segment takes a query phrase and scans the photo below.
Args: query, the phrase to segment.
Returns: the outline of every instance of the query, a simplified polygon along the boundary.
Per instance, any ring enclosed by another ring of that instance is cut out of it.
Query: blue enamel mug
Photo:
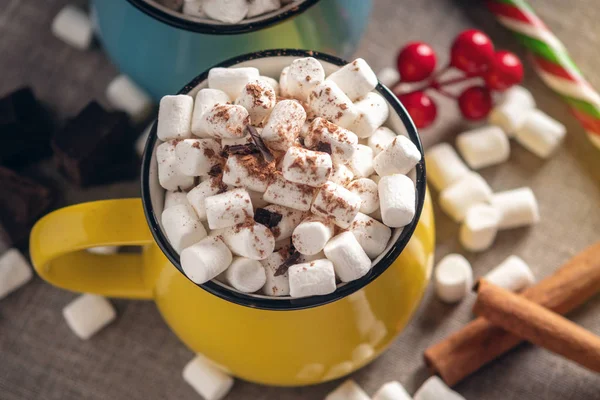
[[[276,48],[293,48],[314,50],[329,53],[348,59],[355,50],[365,30],[372,5],[372,0],[309,0],[284,6],[280,10],[250,19],[234,25],[223,24],[216,21],[184,15],[170,10],[150,0],[92,0],[92,10],[100,39],[109,56],[121,72],[129,76],[152,95],[157,100],[165,94],[174,93],[200,72],[221,61],[243,53]]]

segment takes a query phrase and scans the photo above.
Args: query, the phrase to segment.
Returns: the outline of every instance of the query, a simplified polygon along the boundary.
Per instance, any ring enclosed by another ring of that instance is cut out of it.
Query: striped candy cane
[[[569,106],[571,111],[583,126],[593,144],[600,149],[600,96],[585,79],[569,55],[565,47],[534,12],[530,6],[523,0],[488,0],[487,4],[489,9],[496,17],[500,23],[513,32],[524,45],[530,50],[536,72],[546,84],[563,98]]]

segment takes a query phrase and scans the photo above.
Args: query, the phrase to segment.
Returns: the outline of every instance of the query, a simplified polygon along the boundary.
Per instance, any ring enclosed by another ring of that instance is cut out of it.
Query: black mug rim
[[[417,147],[421,154],[421,160],[416,166],[416,212],[412,222],[404,227],[398,238],[384,257],[363,277],[340,286],[332,294],[302,298],[259,298],[251,295],[233,291],[212,281],[202,284],[197,284],[190,280],[195,285],[220,298],[238,305],[259,309],[277,311],[306,309],[324,305],[341,299],[359,290],[379,277],[396,259],[404,249],[415,231],[424,205],[426,188],[426,175],[423,149],[418,132],[407,111],[388,88],[379,83],[376,88],[377,92],[382,95],[402,120],[410,139]],[[160,227],[159,221],[153,210],[150,192],[150,172],[153,150],[158,139],[156,134],[157,126],[156,120],[151,129],[145,148],[142,160],[141,185],[142,201],[145,215],[153,237],[161,250],[172,264],[188,279],[180,264],[179,256],[167,240]],[[246,61],[264,58],[289,56],[304,57],[312,57],[341,67],[348,63],[343,59],[320,52],[295,49],[278,49],[249,53],[226,60],[208,69],[182,88],[177,94],[187,94],[199,84],[207,79],[209,70],[216,67],[229,67]]]
[[[144,0],[126,0],[132,5],[147,15],[153,18],[176,28],[198,33],[218,35],[231,35],[249,33],[270,27],[302,13],[309,8],[321,0],[305,0],[298,5],[287,10],[268,17],[262,18],[258,21],[252,22],[242,22],[235,24],[213,24],[190,20],[177,15],[170,14]]]

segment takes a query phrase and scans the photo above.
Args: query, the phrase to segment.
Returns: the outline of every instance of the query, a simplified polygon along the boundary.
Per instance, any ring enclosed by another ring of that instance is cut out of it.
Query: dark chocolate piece
[[[264,143],[258,132],[254,126],[248,125],[246,129],[249,133],[254,143],[261,153],[264,159],[268,162],[275,160],[273,155]]]
[[[218,176],[219,175],[223,172],[223,168],[221,164],[216,164],[212,166],[208,173],[209,176],[214,177]]]
[[[273,276],[278,276],[283,275],[287,272],[290,267],[298,262],[302,254],[298,252],[292,244],[289,247],[289,255],[278,268]]]
[[[323,152],[327,153],[331,155],[332,153],[332,148],[330,143],[322,142],[318,142],[317,147],[316,145],[315,151]]]
[[[261,224],[271,229],[278,225],[282,218],[282,214],[276,212],[272,212],[266,209],[262,208],[257,208],[255,212],[254,219],[257,223]]]
[[[226,146],[223,149],[223,157],[226,157],[230,155],[247,155],[261,153],[257,146],[253,143],[248,143],[246,144]]]

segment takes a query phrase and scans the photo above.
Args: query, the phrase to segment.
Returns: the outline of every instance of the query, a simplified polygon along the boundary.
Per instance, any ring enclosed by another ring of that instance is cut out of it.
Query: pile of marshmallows
[[[373,260],[383,253],[395,228],[402,228],[413,220],[415,213],[415,183],[407,175],[421,159],[421,153],[409,139],[382,126],[389,116],[388,104],[382,96],[373,91],[378,79],[364,60],[358,58],[325,78],[323,66],[314,57],[296,59],[280,73],[279,81],[261,75],[256,68],[213,68],[208,75],[208,88],[201,89],[194,98],[187,95],[165,96],[160,103],[156,135],[163,141],[156,149],[159,182],[166,191],[162,227],[173,248],[179,253],[182,269],[192,281],[201,284],[215,278],[244,293],[261,292],[266,295],[300,297],[328,294],[336,290],[336,280],[347,282],[361,278],[371,270]]]
[[[228,24],[235,24],[240,22],[245,19],[253,18],[269,12],[275,11],[281,8],[282,6],[293,2],[295,0],[153,0],[176,11],[180,11],[187,15],[202,18],[208,18]],[[301,1],[296,0],[297,4]]]

